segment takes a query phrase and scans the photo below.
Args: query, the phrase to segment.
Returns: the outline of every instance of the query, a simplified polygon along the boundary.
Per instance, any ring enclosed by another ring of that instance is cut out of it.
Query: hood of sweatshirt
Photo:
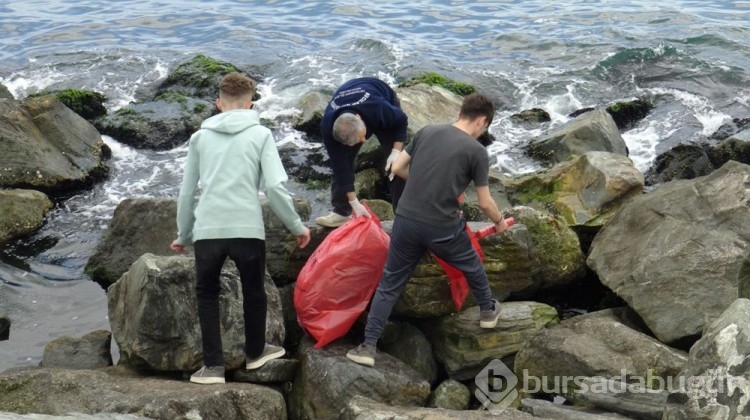
[[[237,109],[220,113],[203,121],[200,128],[226,134],[234,134],[243,131],[252,126],[260,124],[260,118],[258,112],[250,109]]]

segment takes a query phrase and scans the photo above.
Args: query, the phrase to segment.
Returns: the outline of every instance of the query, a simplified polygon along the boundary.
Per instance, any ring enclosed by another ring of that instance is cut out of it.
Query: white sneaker
[[[343,216],[338,214],[334,212],[331,212],[327,215],[316,218],[315,222],[319,225],[327,227],[335,228],[340,226],[352,219],[352,216]]]

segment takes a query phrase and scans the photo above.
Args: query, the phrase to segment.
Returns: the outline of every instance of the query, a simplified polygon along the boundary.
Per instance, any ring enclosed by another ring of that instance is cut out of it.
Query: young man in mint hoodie
[[[260,124],[259,114],[251,109],[255,83],[245,76],[235,72],[226,75],[221,81],[219,98],[215,102],[221,113],[205,120],[197,132],[189,139],[189,149],[177,205],[178,238],[173,241],[171,249],[183,253],[187,245],[194,244],[197,280],[196,289],[202,340],[204,366],[190,377],[191,382],[203,384],[224,383],[224,363],[220,329],[219,299],[221,270],[227,256],[233,260],[238,269],[242,286],[245,334],[246,369],[257,369],[270,360],[283,356],[285,349],[265,343],[267,300],[264,287],[265,268],[265,233],[259,191],[263,186],[272,209],[292,234],[296,236],[297,245],[303,249],[310,241],[310,231],[303,224],[284,185],[288,178],[282,165],[271,131]],[[201,188],[200,198],[195,206],[195,195],[199,181]]]

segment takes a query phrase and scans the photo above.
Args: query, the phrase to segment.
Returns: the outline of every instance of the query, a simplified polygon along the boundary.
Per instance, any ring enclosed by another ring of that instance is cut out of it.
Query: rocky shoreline
[[[481,240],[492,291],[502,301],[499,327],[488,331],[476,327],[477,309],[470,297],[462,311],[456,312],[445,276],[436,261],[425,255],[399,301],[382,341],[375,368],[366,368],[347,361],[344,353],[361,338],[361,321],[347,336],[319,350],[298,326],[292,298],[297,275],[314,249],[332,230],[312,225],[309,202],[298,199],[295,205],[312,231],[311,247],[295,250],[293,239],[266,206],[268,323],[267,341],[286,347],[288,356],[253,372],[242,369],[242,318],[237,271],[228,263],[222,274],[222,322],[228,384],[203,388],[186,382],[185,375],[201,366],[200,340],[193,289],[192,255],[174,255],[168,244],[176,235],[174,199],[123,199],[86,267],[86,273],[107,290],[111,331],[94,331],[81,337],[62,337],[48,343],[40,367],[16,368],[0,373],[0,412],[60,415],[119,413],[145,418],[189,418],[326,419],[417,418],[693,419],[728,413],[729,419],[746,412],[748,365],[750,274],[746,260],[750,237],[748,121],[739,117],[699,144],[680,145],[659,156],[645,175],[634,167],[620,132],[647,114],[653,105],[643,98],[581,111],[568,122],[533,139],[524,151],[542,163],[546,169],[519,177],[491,174],[491,191],[498,205],[519,223],[506,233]],[[210,100],[222,75],[238,68],[199,55],[177,67],[151,96],[108,115],[101,105],[104,97],[69,90],[16,99],[0,86],[0,138],[9,144],[0,160],[0,243],[26,235],[40,227],[54,200],[107,178],[109,151],[100,138],[104,133],[136,148],[167,149],[183,143],[204,118],[216,112]],[[410,135],[426,124],[452,122],[469,87],[429,74],[396,87],[410,121]],[[376,144],[372,138],[358,156],[357,190],[385,222],[392,219]],[[290,176],[311,186],[327,182],[330,176],[325,151],[282,148],[281,153]],[[610,292],[587,314],[571,317],[541,300],[541,296],[591,293],[581,288],[599,288]],[[301,98],[293,125],[314,142],[326,98],[324,92],[309,92]],[[475,228],[487,224],[469,193],[463,210]],[[544,110],[528,110],[513,118],[544,128]],[[0,313],[0,340],[12,331],[12,320]],[[115,339],[121,359],[113,366],[110,346]],[[700,377],[703,387],[665,385],[687,383]],[[501,391],[495,380],[512,384]],[[555,396],[566,404],[549,403]]]

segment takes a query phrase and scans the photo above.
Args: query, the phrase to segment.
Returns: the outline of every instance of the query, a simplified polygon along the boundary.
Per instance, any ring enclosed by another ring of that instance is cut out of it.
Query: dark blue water
[[[527,108],[542,107],[552,114],[554,126],[565,122],[570,111],[636,97],[649,97],[657,105],[652,114],[623,134],[637,168],[645,171],[658,153],[674,144],[703,138],[733,117],[749,117],[750,83],[750,2],[746,1],[519,1],[394,1],[374,2],[334,1],[192,1],[6,0],[0,4],[0,81],[19,99],[45,88],[83,88],[105,93],[111,111],[137,98],[140,90],[163,79],[176,64],[200,52],[262,74],[259,86],[263,99],[257,103],[263,117],[275,120],[277,142],[316,148],[290,126],[296,100],[309,89],[334,88],[349,77],[375,75],[393,84],[424,71],[436,71],[477,86],[501,104],[490,131],[498,140],[489,150],[495,167],[511,175],[535,170],[538,166],[520,153],[520,146],[541,132],[513,125],[508,116]],[[109,329],[104,292],[83,275],[83,267],[110,220],[115,206],[124,198],[135,196],[176,196],[186,151],[182,146],[167,152],[138,151],[120,144],[116,139],[104,138],[114,151],[112,176],[104,184],[68,199],[50,214],[44,228],[30,237],[5,245],[0,266],[0,307],[12,315],[11,341],[0,342],[0,369],[39,362],[45,342],[61,335],[81,335],[98,328]],[[292,181],[290,189],[313,200],[314,213],[326,210],[325,197],[311,195]]]

